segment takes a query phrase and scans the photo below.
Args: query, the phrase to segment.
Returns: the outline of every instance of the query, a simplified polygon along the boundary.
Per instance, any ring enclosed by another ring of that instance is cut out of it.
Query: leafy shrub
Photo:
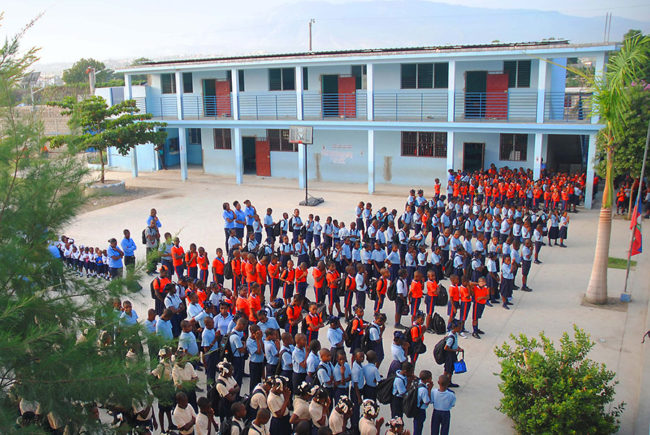
[[[585,358],[594,345],[588,334],[574,325],[574,338],[564,332],[559,348],[541,332],[538,340],[522,334],[518,336],[511,335],[514,345],[505,343],[494,351],[500,360],[501,368],[499,390],[503,393],[498,409],[513,420],[517,431],[526,434],[614,434],[619,428],[619,417],[623,411],[625,402],[609,409],[609,404],[614,400],[615,374],[603,365]]]

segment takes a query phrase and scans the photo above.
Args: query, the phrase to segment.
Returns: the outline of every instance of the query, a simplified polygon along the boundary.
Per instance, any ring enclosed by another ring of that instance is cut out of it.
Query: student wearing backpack
[[[376,298],[374,308],[375,313],[378,313],[383,307],[389,285],[389,280],[390,272],[386,268],[382,268],[380,272],[380,277],[377,281],[375,289],[376,294]]]
[[[341,435],[345,433],[349,433],[347,429],[348,422],[351,418],[352,412],[352,403],[347,396],[342,396],[337,402],[329,418],[329,427],[331,430],[333,435]]]
[[[394,331],[394,337],[393,342],[391,346],[391,354],[393,359],[389,367],[388,376],[390,376],[397,372],[401,367],[402,363],[407,361],[408,342],[405,338],[404,333],[400,331]]]
[[[351,322],[351,330],[350,346],[351,354],[353,354],[355,350],[361,348],[361,340],[364,334],[366,326],[365,322],[363,319],[364,309],[361,305],[357,305],[353,308],[355,315]]]
[[[232,365],[234,372],[234,378],[239,386],[241,385],[244,377],[244,371],[245,357],[247,353],[246,345],[244,341],[244,337],[248,324],[248,318],[242,317],[237,320],[236,325],[229,337],[229,344],[231,348],[233,359]]]
[[[326,389],[319,386],[314,386],[312,389],[312,399],[309,405],[309,413],[311,417],[312,427],[312,433],[319,433],[319,429],[328,428],[328,416],[331,403],[331,399]]]
[[[403,417],[403,401],[405,396],[406,396],[409,380],[413,375],[414,366],[408,362],[403,362],[400,370],[397,370],[395,374],[395,379],[393,383],[393,396],[390,405],[391,413],[391,417]]]
[[[344,297],[344,304],[345,318],[349,320],[352,316],[352,298],[355,293],[356,289],[355,269],[356,268],[352,265],[347,266],[345,271],[346,273],[344,280],[344,288],[345,292]]]
[[[438,379],[438,389],[431,389],[431,401],[434,409],[431,421],[431,434],[438,435],[448,435],[450,423],[450,410],[455,406],[456,400],[455,394],[447,388],[451,385],[450,379],[445,375],[441,375]]]
[[[288,378],[281,376],[275,378],[274,384],[268,396],[268,408],[272,413],[270,428],[270,434],[278,434],[287,435],[291,433],[291,427],[288,407],[291,399],[291,390]]]
[[[407,303],[407,298],[408,292],[407,279],[408,273],[406,269],[400,269],[398,275],[398,279],[396,283],[396,297],[395,304],[396,302],[395,319],[395,329],[399,328],[404,329],[405,327],[401,323],[402,312],[404,307]]]
[[[306,379],[307,371],[307,353],[306,349],[307,339],[305,335],[300,333],[295,336],[295,347],[292,353],[292,384],[294,387],[301,384]]]
[[[293,412],[291,415],[289,422],[295,427],[302,421],[311,421],[310,409],[309,409],[312,396],[311,390],[312,388],[310,384],[306,382],[303,382],[294,387],[295,395],[293,402]]]
[[[330,316],[327,322],[329,326],[327,337],[330,344],[330,350],[333,357],[340,351],[345,351],[344,347],[345,341],[345,332],[341,326],[339,318],[335,316]]]
[[[189,405],[188,399],[185,393],[179,391],[176,395],[176,401],[177,405],[174,409],[172,417],[174,422],[178,429],[180,434],[187,435],[194,433],[194,427],[196,420],[196,415],[193,407]]]
[[[337,363],[333,369],[333,373],[335,389],[335,400],[339,400],[343,396],[350,396],[351,369],[346,359],[345,352],[339,351],[336,356]]]
[[[445,353],[444,373],[449,379],[449,386],[453,388],[458,387],[458,385],[451,382],[454,371],[454,364],[458,359],[457,354],[465,351],[458,345],[458,335],[462,327],[461,322],[457,320],[453,320],[451,326],[451,330],[446,336],[444,349]]]
[[[377,384],[382,379],[378,369],[377,354],[373,350],[369,350],[366,355],[367,363],[363,367],[363,375],[365,379],[365,386],[363,396],[370,399],[376,400],[377,396]]]
[[[417,387],[417,410],[414,419],[414,435],[422,435],[424,423],[426,418],[426,412],[431,400],[431,390],[433,385],[432,378],[432,373],[428,370],[424,370],[420,372],[420,376]]]
[[[233,376],[233,365],[226,361],[222,361],[217,366],[217,370],[219,374],[215,386],[216,392],[219,398],[219,405],[218,412],[222,423],[232,415],[231,407],[237,400],[240,390],[240,386]],[[244,412],[243,415],[245,418],[245,407],[242,406]]]
[[[259,410],[268,408],[267,399],[270,391],[273,385],[273,377],[267,377],[253,388],[248,401],[247,412],[247,419],[251,420],[257,415]]]
[[[428,278],[424,285],[426,292],[425,298],[426,314],[425,330],[429,331],[433,331],[433,322],[432,320],[437,300],[438,292],[438,285],[435,272],[434,270],[428,270]]]
[[[411,322],[414,322],[416,314],[419,312],[419,309],[423,295],[423,279],[424,277],[420,271],[421,270],[416,270],[414,274],[413,280],[411,283],[408,295],[410,301],[411,313]]]
[[[321,362],[319,356],[321,348],[321,344],[318,340],[314,340],[308,344],[309,352],[307,356],[307,363],[306,372],[307,370],[306,382],[312,385],[318,383],[316,379],[317,375],[317,371],[319,367]]]
[[[480,339],[480,335],[485,333],[478,328],[479,320],[482,316],[486,303],[488,303],[490,289],[486,285],[486,281],[484,277],[480,277],[477,284],[473,286],[473,303],[472,320],[473,330],[472,337]]]
[[[196,417],[196,422],[194,428],[194,434],[197,435],[217,434],[218,426],[214,420],[214,411],[207,397],[200,397],[197,402],[199,410],[199,413]]]
[[[246,343],[247,352],[250,356],[249,360],[250,386],[250,393],[252,394],[253,389],[261,382],[264,371],[265,350],[263,340],[263,334],[258,325],[252,324],[250,327],[250,333]]]

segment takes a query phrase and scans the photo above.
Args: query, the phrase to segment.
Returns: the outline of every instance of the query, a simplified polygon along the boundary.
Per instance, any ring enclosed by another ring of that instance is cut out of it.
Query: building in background
[[[298,179],[300,186],[304,186],[304,153],[308,153],[309,177],[321,181],[367,183],[370,194],[374,192],[376,182],[418,186],[431,185],[436,177],[444,180],[448,169],[476,170],[490,165],[529,168],[538,176],[542,167],[570,172],[587,171],[587,179],[592,179],[596,134],[601,127],[592,109],[589,89],[567,88],[565,64],[569,58],[592,58],[596,74],[602,74],[608,51],[617,50],[614,44],[570,44],[566,41],[545,41],[528,43],[360,50],[246,56],[153,62],[124,69],[126,87],[107,90],[112,103],[134,97],[140,109],[167,123],[168,140],[164,148],[165,167],[180,167],[182,180],[187,178],[187,166],[201,167],[208,174],[231,175],[241,184],[244,174]],[[110,164],[121,169],[156,171],[162,166],[152,145],[144,144],[128,157],[110,152]],[[306,125],[314,127],[314,144],[309,146],[288,143],[288,130],[291,125]],[[147,86],[131,86],[131,76],[147,74]],[[591,192],[586,193],[587,207],[591,207]]]

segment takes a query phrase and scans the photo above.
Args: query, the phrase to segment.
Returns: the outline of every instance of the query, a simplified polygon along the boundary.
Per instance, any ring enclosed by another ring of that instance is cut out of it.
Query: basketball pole
[[[307,145],[303,145],[302,141],[298,141],[299,146],[304,146],[304,152],[303,150],[304,158],[304,165],[305,185],[305,204],[308,204],[308,178],[307,157]]]

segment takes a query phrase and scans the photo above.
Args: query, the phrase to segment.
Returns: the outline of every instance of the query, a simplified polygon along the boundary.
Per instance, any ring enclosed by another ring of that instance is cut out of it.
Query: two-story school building
[[[602,74],[608,52],[616,50],[615,44],[569,44],[566,40],[525,43],[359,50],[257,55],[154,62],[125,69],[125,87],[104,92],[111,103],[122,98],[135,98],[140,109],[167,123],[168,137],[161,160],[151,144],[142,145],[125,158],[111,150],[109,165],[139,171],[154,171],[165,167],[180,167],[182,180],[187,178],[188,166],[202,167],[205,173],[234,176],[240,184],[244,174],[298,179],[300,186],[304,185],[304,164],[307,160],[309,179],[367,184],[369,194],[374,192],[376,182],[415,186],[431,185],[436,177],[446,181],[447,169],[473,170],[494,165],[531,168],[537,177],[543,167],[570,172],[587,171],[587,179],[592,179],[596,134],[601,127],[592,106],[590,90],[566,87],[566,65],[569,58],[591,59],[597,75]],[[291,144],[288,138],[290,125],[313,126],[313,145]],[[131,86],[133,75],[147,75],[147,86]],[[591,183],[587,183],[586,206],[591,207]]]

